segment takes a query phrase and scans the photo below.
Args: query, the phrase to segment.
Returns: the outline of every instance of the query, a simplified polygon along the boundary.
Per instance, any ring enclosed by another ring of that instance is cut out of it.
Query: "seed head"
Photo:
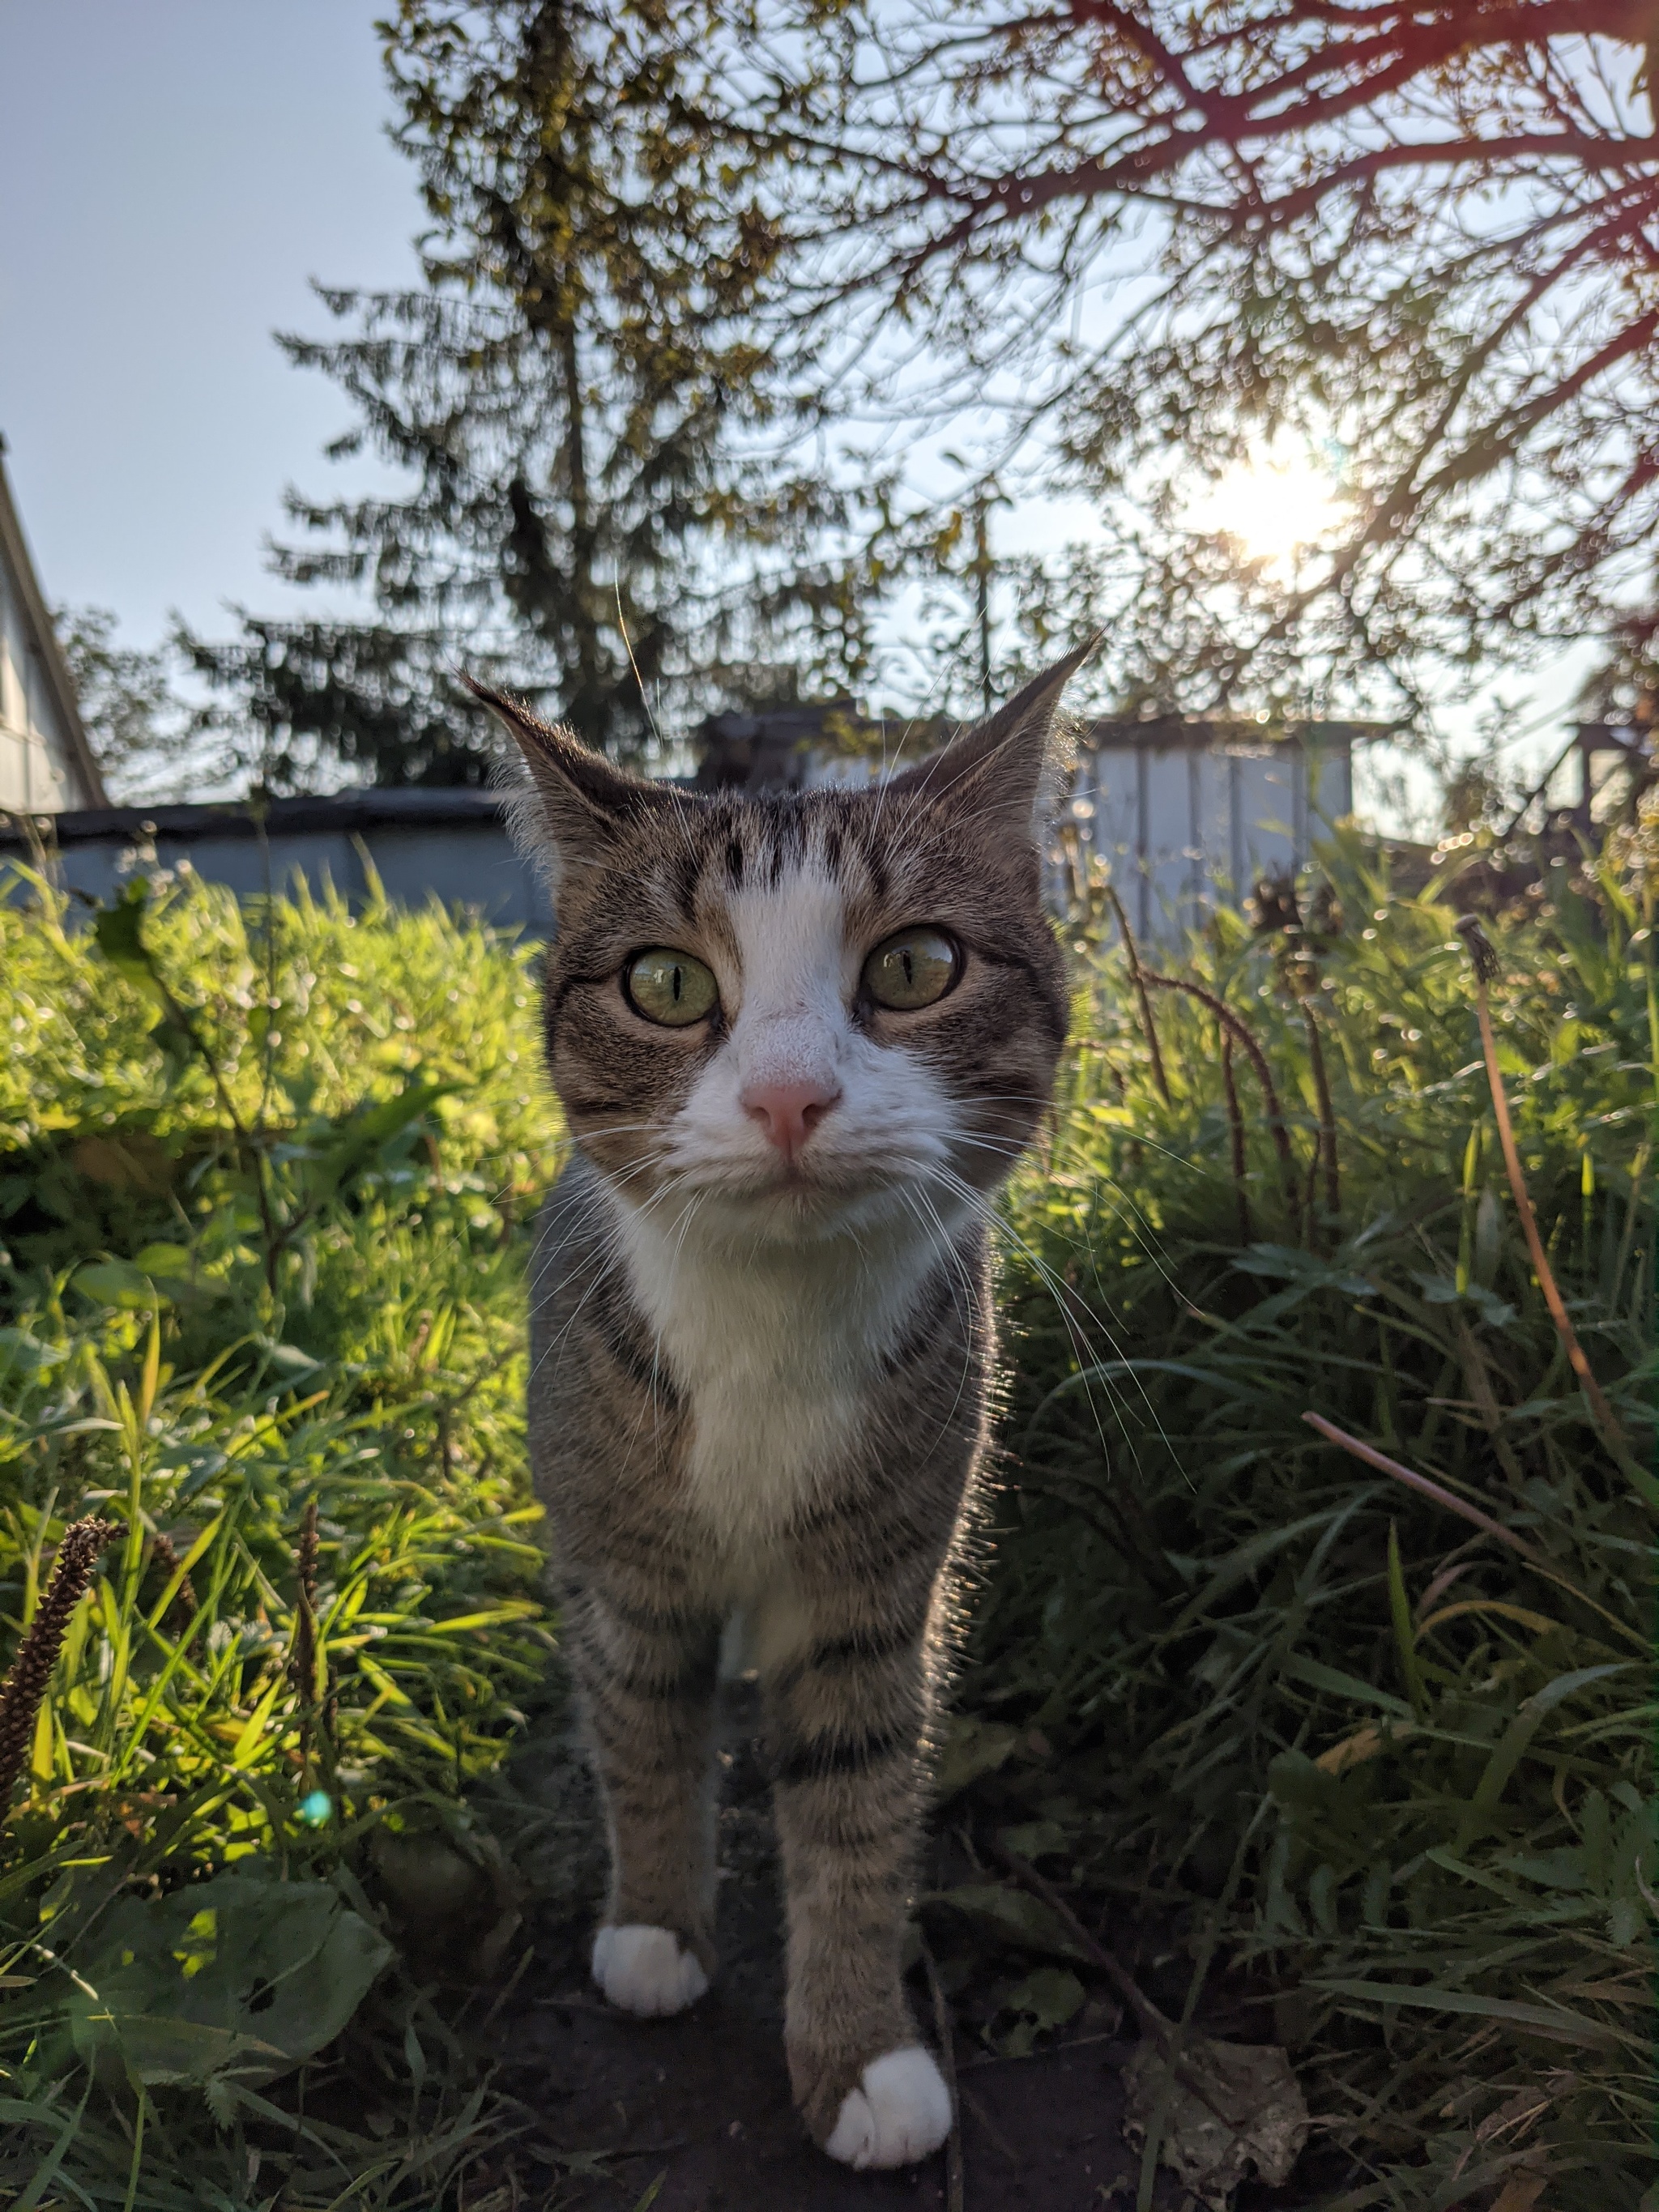
[[[1462,938],[1468,951],[1477,981],[1480,985],[1488,986],[1498,977],[1500,967],[1498,957],[1477,915],[1468,915],[1459,919],[1455,924],[1456,932]]]
[[[116,1525],[88,1516],[69,1526],[58,1547],[51,1580],[0,1692],[0,1819],[3,1818],[12,1789],[23,1766],[33,1734],[36,1717],[70,1619],[91,1579],[101,1551],[119,1532]]]

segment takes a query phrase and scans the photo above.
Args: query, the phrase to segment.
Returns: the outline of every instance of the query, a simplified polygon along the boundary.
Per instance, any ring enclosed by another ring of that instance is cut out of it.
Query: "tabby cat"
[[[902,1988],[907,1914],[955,1607],[955,1569],[985,1442],[995,1352],[986,1231],[991,1200],[1044,1116],[1068,1018],[1061,957],[1039,896],[1043,816],[1054,783],[1056,707],[1075,653],[933,759],[868,791],[703,796],[630,777],[501,696],[483,692],[524,754],[519,825],[550,875],[558,926],[546,959],[545,1053],[574,1146],[542,1218],[534,1263],[529,1427],[535,1480],[547,1511],[565,1645],[580,1690],[608,1816],[613,1871],[591,1971],[611,2003],[647,2015],[693,2005],[715,1969],[713,1714],[723,1629],[739,1613],[761,1688],[787,1902],[787,2052],[796,2104],[832,2159],[888,2168],[930,2154],[950,2131],[951,2099]]]

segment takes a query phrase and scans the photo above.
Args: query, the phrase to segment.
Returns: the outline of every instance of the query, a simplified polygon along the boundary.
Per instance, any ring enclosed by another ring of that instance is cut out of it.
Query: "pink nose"
[[[812,1130],[840,1097],[840,1091],[820,1083],[765,1084],[745,1088],[740,1100],[748,1116],[762,1124],[769,1141],[791,1159],[805,1145]]]

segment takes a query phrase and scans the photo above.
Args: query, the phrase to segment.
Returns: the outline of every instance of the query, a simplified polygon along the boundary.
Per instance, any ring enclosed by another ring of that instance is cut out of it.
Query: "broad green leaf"
[[[129,1310],[148,1310],[158,1302],[167,1304],[167,1296],[137,1265],[117,1259],[83,1265],[74,1276],[74,1287],[101,1304]]]
[[[969,1716],[954,1717],[933,1777],[937,1800],[942,1802],[961,1791],[980,1776],[1002,1766],[1018,1742],[1020,1731],[1006,1725],[982,1721]]]
[[[960,1912],[999,1937],[1020,1948],[1050,1956],[1087,1962],[1091,1955],[1049,1906],[1028,1893],[991,1884],[969,1884],[930,1893],[923,1902]]]
[[[253,2086],[276,2078],[331,2041],[347,2024],[392,1953],[388,1943],[325,1884],[268,1881],[222,1873],[154,1902],[125,1897],[99,1923],[96,1939],[77,1962],[82,1982],[69,2008],[76,2048],[91,2065],[115,2064],[128,2078],[150,2084],[206,2084],[222,2073]]]
[[[1034,1970],[1005,1997],[1001,2009],[1016,2016],[1014,2026],[997,2039],[997,2046],[1006,2057],[1017,2057],[1029,2054],[1038,2035],[1051,2032],[1071,2020],[1085,2002],[1086,1991],[1076,1975],[1064,1967],[1047,1966]]]

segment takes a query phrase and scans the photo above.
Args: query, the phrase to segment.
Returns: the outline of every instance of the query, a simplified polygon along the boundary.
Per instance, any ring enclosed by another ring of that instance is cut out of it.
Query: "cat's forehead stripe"
[[[617,929],[621,905],[644,934],[671,942],[681,929],[700,933],[722,951],[736,949],[729,907],[744,891],[781,889],[794,872],[815,867],[837,886],[846,933],[869,939],[903,923],[928,918],[922,911],[962,885],[959,852],[942,866],[938,831],[881,805],[877,793],[813,792],[774,797],[724,796],[682,803],[641,821],[633,869],[611,874],[596,862],[591,890],[598,895],[585,913],[602,933]],[[990,879],[999,877],[996,855],[988,854]],[[635,887],[633,898],[617,897],[626,884]]]
[[[891,875],[873,835],[879,829],[872,809],[860,810],[868,818],[844,820],[809,811],[796,802],[736,802],[710,818],[681,818],[682,839],[661,854],[658,878],[663,892],[688,920],[714,925],[726,900],[757,886],[781,891],[793,874],[814,866],[838,884],[849,900],[873,899],[878,904],[886,895]]]

